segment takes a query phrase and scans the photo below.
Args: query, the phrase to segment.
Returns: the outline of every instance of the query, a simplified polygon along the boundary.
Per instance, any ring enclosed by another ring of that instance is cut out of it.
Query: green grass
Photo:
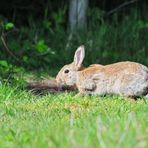
[[[141,99],[136,102],[132,102],[118,96],[94,97],[85,97],[83,98],[75,97],[75,93],[66,93],[55,95],[49,94],[45,96],[36,96],[28,92],[19,89],[4,85],[0,85],[0,146],[5,147],[17,148],[18,147],[32,147],[36,148],[47,147],[61,147],[65,148],[68,147],[81,148],[100,147],[104,148],[107,147],[111,148],[120,147],[128,148],[126,147],[148,147],[148,100]]]

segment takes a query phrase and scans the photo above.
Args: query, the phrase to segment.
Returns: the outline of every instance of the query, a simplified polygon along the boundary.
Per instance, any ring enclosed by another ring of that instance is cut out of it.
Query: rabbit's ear
[[[74,58],[74,63],[78,69],[81,68],[83,60],[85,56],[85,52],[83,44],[82,46],[78,47],[78,48],[75,53]]]

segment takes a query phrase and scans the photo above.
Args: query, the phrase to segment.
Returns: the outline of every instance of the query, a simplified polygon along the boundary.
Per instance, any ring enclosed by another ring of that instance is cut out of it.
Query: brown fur
[[[134,62],[127,61],[125,62],[120,62],[112,64],[107,65],[93,64],[86,68],[82,67],[82,63],[85,55],[84,48],[83,46],[80,46],[77,50],[74,57],[74,62],[70,64],[63,67],[59,72],[56,78],[57,82],[63,84],[63,85],[76,86],[81,94],[84,95],[99,95],[111,93],[116,94],[121,94],[127,96],[133,97],[142,95],[146,95],[148,92],[148,68],[145,66],[141,64]],[[69,69],[69,73],[64,73],[65,69]],[[79,57],[77,57],[76,53],[79,53]]]
[[[118,76],[121,72],[124,73],[122,72],[127,73],[134,73],[138,72],[138,71],[141,67],[142,65],[138,63],[127,61],[126,62],[122,62],[106,65],[94,64],[89,66],[89,67],[84,69],[80,71],[79,70],[79,74],[84,76],[85,74],[85,77],[91,75],[95,73],[102,72],[104,72],[107,76],[111,76],[117,74]]]

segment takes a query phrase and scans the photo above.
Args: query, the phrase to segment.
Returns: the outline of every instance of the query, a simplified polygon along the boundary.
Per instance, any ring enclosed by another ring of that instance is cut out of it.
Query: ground
[[[139,101],[130,101],[122,97],[117,96],[91,97],[75,97],[75,93],[65,93],[53,95],[54,94],[48,94],[44,96],[34,95],[32,93],[25,90],[21,90],[17,87],[12,87],[5,85],[0,84],[0,146],[5,147],[17,148],[18,147],[31,147],[35,148],[54,147],[61,147],[66,148],[70,147],[79,148],[84,148],[96,147],[105,148],[107,147],[112,148],[116,147],[125,148],[131,148],[135,147],[144,148],[148,147],[148,100],[142,99],[137,100]]]

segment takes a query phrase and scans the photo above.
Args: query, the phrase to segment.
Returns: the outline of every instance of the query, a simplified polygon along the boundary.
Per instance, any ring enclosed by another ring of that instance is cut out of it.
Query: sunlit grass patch
[[[109,147],[147,147],[148,131],[147,129],[148,125],[148,120],[147,116],[148,112],[148,101],[140,100],[133,102],[126,100],[122,97],[116,96],[109,96],[99,97],[97,96],[80,98],[82,97],[75,97],[75,93],[49,94],[42,96],[37,96],[32,94],[24,90],[19,90],[19,88],[7,86],[0,86],[0,120],[1,124],[0,125],[0,145],[3,145],[3,147],[17,147],[19,144],[19,147]]]

